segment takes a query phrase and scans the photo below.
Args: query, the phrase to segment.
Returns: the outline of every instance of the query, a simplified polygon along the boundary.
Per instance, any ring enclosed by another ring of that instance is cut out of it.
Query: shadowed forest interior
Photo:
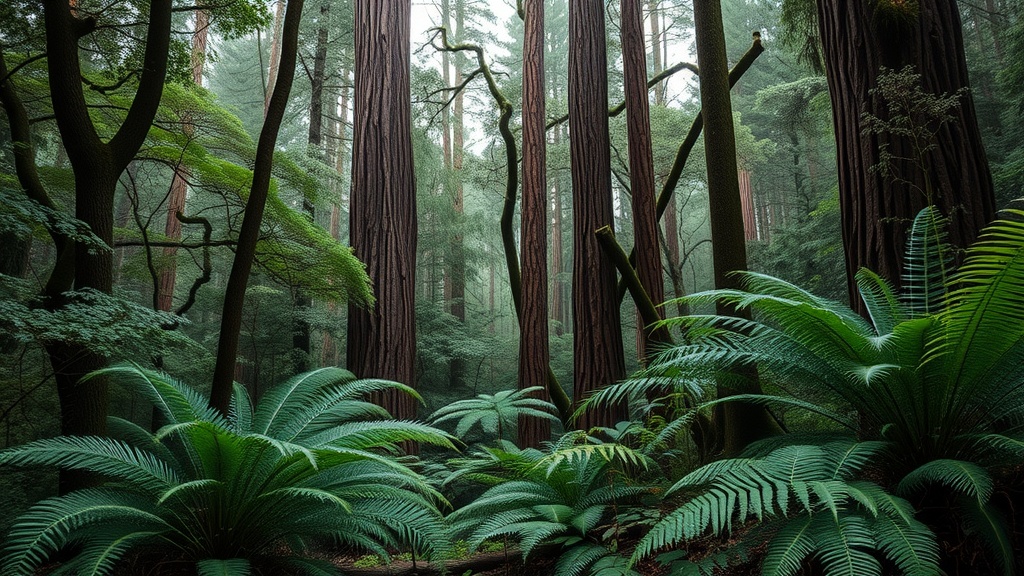
[[[3,0],[0,11],[0,575],[236,575],[537,574],[557,576],[780,575],[1015,575],[1024,563],[1024,388],[1024,6],[1016,0]]]

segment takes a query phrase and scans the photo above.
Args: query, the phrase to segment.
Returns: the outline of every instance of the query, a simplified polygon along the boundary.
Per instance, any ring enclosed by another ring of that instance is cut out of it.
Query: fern
[[[387,383],[354,381],[346,371],[328,370],[298,376],[267,395],[267,402],[250,409],[248,396],[237,394],[229,420],[214,414],[207,420],[198,394],[163,374],[123,365],[103,372],[150,396],[171,422],[153,435],[128,422],[115,420],[113,429],[131,442],[106,438],[59,438],[44,440],[0,452],[0,465],[37,465],[94,471],[116,481],[108,487],[79,491],[40,502],[15,522],[6,538],[4,563],[0,568],[4,575],[30,574],[68,544],[79,543],[78,552],[64,566],[79,575],[100,576],[117,572],[122,557],[140,548],[193,558],[200,574],[247,574],[251,563],[298,567],[312,574],[337,574],[335,568],[303,558],[309,542],[338,541],[386,555],[388,550],[409,548],[436,559],[450,548],[444,520],[437,506],[448,504],[428,482],[406,464],[388,455],[407,439],[452,447],[449,437],[441,431],[419,423],[386,421],[362,422],[344,420],[343,415],[363,416],[367,408],[331,410]],[[310,436],[295,433],[294,422],[303,427],[329,412],[333,425]]]

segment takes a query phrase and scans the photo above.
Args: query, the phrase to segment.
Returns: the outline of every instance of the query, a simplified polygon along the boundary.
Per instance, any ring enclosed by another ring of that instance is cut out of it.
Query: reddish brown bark
[[[659,245],[649,107],[646,72],[647,68],[641,0],[620,0],[621,34],[628,130],[629,163],[634,239],[636,258],[635,268],[641,284],[652,302],[659,304],[664,301],[664,284]],[[647,358],[651,352],[648,346],[648,332],[641,327],[638,331],[638,344],[641,359]]]
[[[179,165],[174,174],[169,192],[164,234],[169,241],[180,240],[182,231],[177,215],[184,212],[187,195],[187,184],[190,174],[187,166]],[[163,249],[164,266],[160,272],[157,288],[157,310],[171,311],[177,275],[177,247],[169,246]],[[194,84],[201,86],[205,60],[209,22],[209,13],[205,10],[196,10],[195,15],[194,33],[191,56],[192,78]],[[192,136],[194,129],[190,110],[182,113],[183,130],[188,137]]]
[[[523,138],[521,230],[521,275],[522,307],[519,319],[520,332],[518,387],[522,389],[533,386],[547,387],[550,356],[548,340],[546,251],[547,209],[544,59],[544,0],[526,0],[523,5],[525,12],[525,30],[523,46],[523,110],[522,114]],[[550,438],[550,422],[536,417],[520,417],[518,424],[519,446],[537,447]],[[547,394],[542,391],[536,396],[547,399]]]
[[[744,235],[745,240],[750,241],[758,239],[758,230],[756,217],[754,209],[754,198],[750,171],[741,169],[738,174],[741,205],[742,210]]]
[[[555,321],[555,332],[558,336],[562,336],[569,325],[568,307],[566,303],[567,288],[564,278],[565,268],[563,256],[564,252],[563,231],[563,211],[562,190],[557,177],[552,184],[552,209],[553,213],[552,224],[551,251],[552,288],[550,318]],[[562,127],[557,125],[554,129],[553,143],[557,147],[561,142]]]
[[[417,225],[411,130],[410,71],[410,0],[365,0],[355,3],[355,110],[350,223],[350,239],[356,255],[366,264],[376,300],[371,308],[350,306],[347,365],[357,376],[385,378],[414,385],[415,345],[415,267]],[[378,399],[398,418],[409,418],[415,415],[415,406],[411,398],[397,391]]]
[[[610,145],[608,129],[608,96],[604,6],[603,0],[577,0],[570,3],[569,92],[570,152],[573,187],[574,241],[573,272],[574,400],[577,404],[592,391],[620,380],[625,376],[625,372],[615,268],[598,244],[595,231],[604,226],[614,226],[610,169]],[[584,429],[594,426],[611,426],[626,417],[625,406],[615,406],[588,412],[580,417],[579,426]]]
[[[907,140],[893,135],[864,133],[861,115],[865,112],[885,118],[885,103],[869,92],[875,87],[881,67],[897,70],[911,64],[922,77],[924,91],[937,94],[950,93],[969,86],[958,3],[953,0],[925,0],[913,3],[879,3],[854,0],[818,0],[818,19],[832,104],[837,150],[841,215],[850,299],[859,311],[864,312],[853,278],[858,269],[865,266],[898,285],[901,278],[906,231],[911,220],[927,203],[923,191],[926,177],[935,192],[935,204],[950,218],[949,239],[954,246],[965,247],[973,241],[979,229],[994,217],[995,205],[993,186],[976,120],[973,99],[968,92],[953,120],[941,128],[935,138],[936,147],[919,160]],[[897,160],[891,173],[871,169],[879,163],[879,146],[888,145],[891,153],[910,160]],[[881,13],[884,8],[906,14]]]

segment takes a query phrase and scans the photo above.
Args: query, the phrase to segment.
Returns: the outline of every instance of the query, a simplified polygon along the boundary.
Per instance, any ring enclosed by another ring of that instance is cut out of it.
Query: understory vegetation
[[[340,549],[356,559],[369,553],[384,561],[396,555],[434,564],[494,544],[513,549],[527,565],[536,558],[554,559],[551,569],[560,576],[666,573],[716,574],[755,564],[764,575],[798,575],[815,565],[828,574],[945,574],[967,565],[991,574],[1015,574],[1019,545],[1012,503],[1020,502],[1020,463],[1024,454],[1024,376],[1015,369],[1024,359],[1024,211],[1013,211],[986,229],[955,271],[940,214],[927,208],[914,220],[906,255],[908,275],[900,291],[866,269],[857,275],[870,319],[785,281],[758,273],[742,274],[743,289],[717,290],[685,297],[691,305],[717,300],[757,311],[752,320],[695,314],[664,321],[686,336],[625,382],[602,389],[583,407],[626,401],[640,418],[609,428],[567,431],[541,448],[520,448],[513,440],[519,418],[556,420],[554,406],[529,396],[537,390],[507,391],[454,402],[422,422],[395,420],[369,398],[390,388],[417,398],[415,390],[394,382],[355,379],[347,370],[324,367],[269,388],[254,406],[244,388],[236,385],[230,412],[222,416],[194,389],[162,373],[130,365],[111,367],[89,377],[106,377],[154,406],[155,431],[112,416],[109,437],[56,437],[0,451],[0,466],[48,466],[94,474],[103,484],[40,501],[14,522],[5,541],[3,573],[29,575],[57,561],[57,573],[114,575],[128,558],[137,566],[153,561],[206,574],[341,573],[325,554]],[[694,428],[702,416],[726,401],[770,406],[790,431],[749,446],[740,456],[701,463]],[[769,393],[703,400],[717,377],[750,375],[753,367]],[[470,446],[457,441],[477,433]]]

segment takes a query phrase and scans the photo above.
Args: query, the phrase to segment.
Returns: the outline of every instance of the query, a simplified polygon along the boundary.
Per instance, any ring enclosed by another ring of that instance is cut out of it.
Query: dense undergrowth
[[[583,405],[628,401],[638,417],[615,428],[565,431],[542,448],[521,448],[512,439],[519,417],[554,418],[554,408],[522,391],[480,396],[441,408],[427,423],[395,421],[368,397],[390,387],[416,396],[406,385],[360,379],[333,367],[296,376],[266,392],[255,405],[239,386],[229,415],[208,409],[206,397],[166,375],[126,364],[96,373],[151,402],[163,419],[154,432],[128,420],[111,419],[109,438],[51,438],[0,452],[0,465],[53,467],[94,473],[102,484],[39,502],[16,521],[4,540],[2,574],[118,574],[141,558],[175,562],[190,574],[335,574],[345,572],[332,558],[346,556],[357,569],[398,558],[434,564],[481,549],[511,551],[511,562],[545,559],[544,568],[560,576],[658,574],[902,574],[1017,573],[1021,528],[1012,514],[1021,499],[1024,413],[1024,211],[991,225],[954,272],[938,214],[928,209],[916,219],[907,252],[907,275],[899,292],[869,270],[857,275],[870,318],[773,277],[744,273],[742,290],[719,290],[686,297],[690,305],[723,302],[753,311],[753,321],[701,314],[666,321],[686,337],[629,380],[602,390]],[[768,405],[790,429],[787,434],[753,444],[738,458],[704,460],[690,427],[726,400]],[[716,378],[755,367],[769,394],[706,400]],[[480,440],[467,446],[455,439],[473,435]]]

